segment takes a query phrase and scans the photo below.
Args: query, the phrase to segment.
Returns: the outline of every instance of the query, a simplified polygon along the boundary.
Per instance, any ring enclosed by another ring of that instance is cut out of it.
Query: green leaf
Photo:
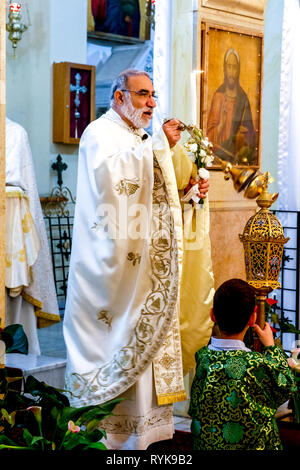
[[[280,322],[279,316],[277,314],[273,313],[271,313],[271,322],[277,324],[281,323]]]
[[[63,448],[66,450],[71,450],[78,446],[86,445],[90,443],[89,442],[81,432],[79,433],[77,433],[69,434],[63,443]]]
[[[6,436],[2,434],[0,436],[0,444],[1,444],[14,445],[12,446],[18,445],[15,442]]]
[[[54,420],[58,420],[60,415],[61,415],[60,409],[59,411],[57,407],[54,407],[52,408],[50,413],[52,417]]]
[[[107,403],[103,405],[91,405],[78,408],[70,407],[63,409],[61,419],[59,422],[59,427],[64,428],[69,420],[74,421],[78,426],[86,422],[90,422],[91,420],[98,419],[99,422],[107,416],[111,415],[114,408],[118,403],[124,400],[123,398],[118,398]]]
[[[91,432],[95,429],[96,429],[99,424],[99,419],[92,419],[86,426],[86,430],[87,432]]]
[[[49,402],[53,406],[57,405],[60,408],[65,407],[69,407],[69,402],[68,398],[57,389],[46,384],[46,383],[38,381],[37,379],[32,376],[28,376],[25,383],[25,393],[29,393],[33,396],[40,397],[44,401]]]
[[[40,441],[45,441],[44,437],[40,436],[34,436],[31,443],[31,446],[36,448],[41,446],[36,446],[38,445],[35,445],[40,443]]]
[[[82,431],[78,433],[72,433],[67,435],[63,443],[63,447],[67,450],[71,450],[75,448],[76,447],[89,446],[93,443],[98,443],[103,436],[104,432],[101,430],[96,429],[89,433]]]
[[[3,331],[2,335],[4,332],[6,339],[8,334],[12,340],[12,344],[6,346],[6,353],[15,353],[28,354],[28,341],[22,325],[18,324],[8,325]],[[5,338],[3,340],[5,343]]]
[[[101,440],[104,436],[104,433],[106,438],[106,433],[104,432],[103,434],[103,430],[97,429],[92,430],[94,431],[85,434],[85,437],[88,441],[93,442],[97,442]]]
[[[96,443],[92,443],[86,446],[85,446],[83,450],[92,449],[107,450],[107,448],[104,443],[100,442],[94,442]]]
[[[297,329],[294,325],[289,323],[286,323],[281,325],[281,329],[282,333],[289,333],[300,334],[300,330]]]
[[[30,446],[32,442],[34,436],[31,434],[27,428],[25,428],[23,432],[23,437],[28,447],[29,446]]]

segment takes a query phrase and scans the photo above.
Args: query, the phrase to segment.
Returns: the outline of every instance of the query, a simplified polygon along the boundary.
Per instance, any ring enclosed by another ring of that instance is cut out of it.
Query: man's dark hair
[[[213,309],[217,324],[220,330],[230,335],[240,333],[246,326],[255,307],[255,290],[246,282],[240,279],[232,279],[223,283],[215,292],[213,304]]]

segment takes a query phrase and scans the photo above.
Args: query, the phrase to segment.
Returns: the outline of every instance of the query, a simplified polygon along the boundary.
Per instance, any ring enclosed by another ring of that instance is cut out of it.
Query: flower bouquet
[[[198,186],[196,183],[202,179],[209,179],[209,173],[206,168],[211,166],[214,159],[213,150],[212,152],[213,145],[208,139],[204,137],[202,130],[194,126],[186,126],[185,129],[189,132],[190,136],[189,140],[184,145],[184,147],[187,151],[190,158],[194,165],[192,176],[190,183],[185,190],[185,196],[181,200],[184,202],[196,203],[203,204],[203,199],[201,199],[197,196],[198,190]]]

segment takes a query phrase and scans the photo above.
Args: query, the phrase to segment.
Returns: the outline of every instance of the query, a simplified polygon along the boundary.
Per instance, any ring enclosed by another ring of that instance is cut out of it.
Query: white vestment
[[[6,119],[6,274],[6,324],[19,323],[23,325],[29,344],[29,354],[40,354],[40,350],[37,333],[37,327],[43,327],[60,321],[52,267],[46,231],[37,188],[32,156],[27,134],[23,127],[7,118]]]
[[[163,133],[157,141],[157,154],[151,139],[144,130],[133,131],[113,109],[89,125],[81,138],[79,154],[77,192],[72,247],[64,325],[64,334],[67,350],[66,389],[72,393],[69,398],[73,407],[104,403],[119,396],[125,398],[113,411],[114,415],[101,422],[108,435],[107,447],[117,449],[146,449],[152,442],[171,438],[173,433],[172,403],[186,399],[183,381],[178,310],[179,296],[180,264],[182,257],[182,227],[181,210],[169,146]]]

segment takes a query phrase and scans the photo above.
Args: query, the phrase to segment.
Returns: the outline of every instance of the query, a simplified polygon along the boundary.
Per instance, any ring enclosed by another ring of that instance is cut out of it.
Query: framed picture
[[[212,142],[214,154],[223,160],[228,161],[237,166],[244,166],[259,167],[261,150],[261,103],[262,79],[263,35],[256,32],[252,33],[248,31],[235,29],[203,22],[201,26],[202,36],[202,73],[201,94],[200,125],[208,139]],[[213,167],[217,169],[220,165],[216,157]]]
[[[145,40],[150,39],[150,33],[151,25],[154,20],[154,16],[155,2],[148,0],[131,0],[127,1],[111,0],[88,0],[87,4],[88,8],[87,17],[87,29],[89,37],[97,38],[103,40],[107,40],[123,42]]]

